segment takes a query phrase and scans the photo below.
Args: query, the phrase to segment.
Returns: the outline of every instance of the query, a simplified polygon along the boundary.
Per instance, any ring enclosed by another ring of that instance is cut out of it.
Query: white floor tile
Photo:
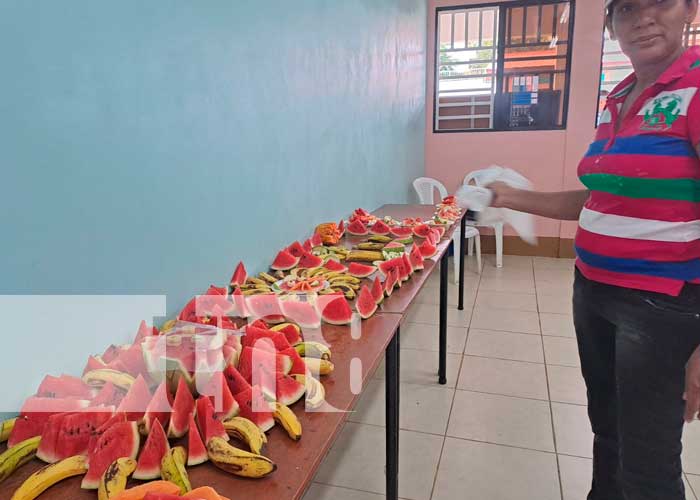
[[[492,444],[480,443],[447,438],[439,467],[433,500],[479,499],[480,500],[560,500],[560,494],[555,455],[536,451],[516,449]]]
[[[541,279],[536,281],[536,287],[537,293],[544,295],[561,295],[562,297],[566,297],[571,301],[573,294],[573,279],[565,280],[551,280]]]
[[[400,367],[400,379],[401,383],[428,385],[432,386],[438,384],[439,356],[438,352],[407,349],[401,349]],[[447,383],[444,387],[454,388],[456,386],[462,359],[462,355],[448,353],[446,357],[447,363]],[[383,379],[384,377],[384,362],[383,360],[373,377]]]
[[[585,500],[591,488],[592,476],[592,460],[587,458],[583,458],[560,455],[558,456],[563,495],[563,500]]]
[[[475,307],[471,323],[472,328],[533,334],[540,335],[540,328],[539,317],[536,312],[522,311],[510,311],[504,312],[503,310],[483,307]]]
[[[575,339],[544,336],[542,339],[544,343],[545,355],[546,363],[559,365],[576,367],[580,366],[580,361],[578,353],[578,347]]]
[[[484,330],[470,329],[465,354],[469,355],[520,361],[539,363],[544,363],[542,351],[542,337],[538,336],[518,333],[503,332]]]
[[[439,287],[431,287],[425,286],[416,297],[415,302],[419,304],[426,304],[439,305]],[[450,284],[448,288],[448,305],[455,308],[458,304],[458,286]],[[476,287],[471,287],[467,284],[465,287],[465,297],[464,301],[465,305],[473,306],[476,296]]]
[[[540,320],[542,332],[542,335],[575,338],[576,338],[573,320],[573,316],[569,314],[556,314],[540,312]]]
[[[533,258],[528,256],[503,255],[503,268],[518,268],[533,269]],[[484,262],[489,264],[491,266],[495,267],[496,263],[496,254],[486,254],[483,258]]]
[[[520,279],[498,278],[493,278],[483,277],[479,285],[479,291],[505,292],[512,293],[536,294],[534,279]]]
[[[428,304],[414,303],[407,313],[405,322],[439,325],[439,306],[434,304]],[[460,312],[456,307],[448,307],[447,312],[447,326],[465,327],[469,326],[472,313],[471,308],[466,308]]]
[[[534,272],[536,282],[548,282],[569,283],[573,283],[575,273],[573,269],[558,269],[535,267]]]
[[[482,271],[482,278],[499,278],[518,279],[527,280],[533,278],[533,269],[526,267],[512,267],[505,266],[502,268],[496,268],[494,264],[486,262]]]
[[[558,453],[563,454],[587,458],[592,458],[593,436],[587,412],[587,408],[583,406],[558,403],[552,403],[552,411],[554,422],[554,426]]]
[[[419,349],[429,351],[439,351],[439,331],[437,325],[433,325],[421,323],[412,323],[404,322],[401,327],[401,337],[400,342],[402,348],[411,349]],[[447,352],[451,353],[462,354],[466,344],[468,328],[447,327]]]
[[[337,487],[333,486],[323,485],[317,483],[313,483],[303,498],[303,500],[380,500],[385,498],[387,496],[378,494]],[[356,486],[360,487],[363,485],[358,485]]]
[[[547,369],[550,397],[551,401],[573,404],[587,405],[587,395],[585,383],[580,368],[554,365],[548,365]]]
[[[546,257],[533,257],[533,264],[535,269],[553,269],[571,271],[573,272],[575,263],[575,259],[552,258]]]
[[[526,398],[547,400],[547,385],[544,365],[539,364],[469,356],[465,356],[463,362],[458,385],[459,389]]]
[[[686,491],[686,500],[697,500],[697,493],[695,492],[700,492],[700,477],[696,476],[684,476],[684,483]],[[691,479],[696,482],[694,487],[691,483]]]
[[[696,421],[692,423],[685,425],[683,436],[683,461],[684,471],[689,474],[700,475],[700,421]],[[700,491],[698,493],[700,496]]]
[[[572,298],[564,294],[558,294],[554,295],[541,293],[538,291],[537,297],[538,311],[544,313],[573,314]]]
[[[549,406],[547,402],[457,390],[448,428],[448,436],[545,451],[554,451],[551,421]]]
[[[476,298],[475,308],[486,308],[508,310],[537,312],[537,301],[534,295],[518,293],[500,292],[493,292],[480,290]]]

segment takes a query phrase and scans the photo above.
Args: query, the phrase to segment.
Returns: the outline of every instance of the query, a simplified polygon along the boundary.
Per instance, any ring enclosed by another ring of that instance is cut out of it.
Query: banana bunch
[[[55,464],[49,465],[39,470],[30,476],[14,493],[11,500],[34,500],[46,490],[52,486],[65,479],[75,476],[86,474],[88,470],[87,457],[83,456],[74,456],[63,460]]]
[[[297,441],[301,439],[302,431],[301,423],[289,407],[278,402],[275,402],[275,408],[274,406],[273,416],[276,421],[281,424],[291,439]]]
[[[234,417],[222,423],[228,435],[247,444],[252,453],[260,455],[263,446],[267,443],[267,437],[255,423],[243,417]]]
[[[390,237],[385,235],[373,235],[368,238],[369,243],[370,242],[383,244],[385,245],[393,241],[394,240]]]
[[[345,261],[349,253],[349,250],[343,247],[339,246],[331,246],[327,247],[323,246],[319,246],[312,249],[312,254],[316,256],[321,257],[325,259],[334,259],[340,261]]]
[[[334,370],[334,364],[327,359],[316,358],[310,357],[305,357],[304,361],[307,367],[313,375],[318,374],[322,376],[331,374]]]
[[[271,285],[278,280],[266,273],[261,273],[259,277],[248,277],[243,285],[240,286],[242,294],[246,296],[253,295],[273,293]]]
[[[42,437],[38,436],[19,443],[13,447],[8,449],[0,455],[0,484],[20,467],[30,461],[35,456]]]
[[[100,481],[98,489],[98,500],[108,500],[116,496],[126,489],[128,479],[135,470],[137,466],[137,462],[130,458],[120,458],[111,464],[104,473]]]
[[[161,473],[163,480],[171,482],[180,487],[181,496],[192,490],[192,488],[186,468],[187,454],[186,450],[182,447],[174,447],[168,451],[161,461]]]
[[[277,468],[276,464],[264,456],[236,448],[220,437],[213,437],[207,444],[208,454],[211,462],[219,468],[234,475],[251,478],[262,478],[274,472]]]
[[[321,407],[325,400],[325,389],[323,385],[319,380],[312,376],[298,375],[292,375],[298,382],[304,385],[306,389],[305,401],[307,409],[315,409]]]
[[[330,361],[331,357],[331,351],[329,347],[321,343],[313,341],[303,341],[297,343],[293,346],[299,355],[303,357],[324,359]]]
[[[384,261],[384,256],[381,251],[367,250],[358,250],[351,250],[346,259],[349,262],[367,262],[371,263],[377,261]]]
[[[14,428],[17,418],[13,418],[0,422],[0,443],[7,441]]]
[[[385,243],[368,242],[364,242],[366,243],[360,243],[357,245],[357,249],[362,250],[376,251],[380,251],[385,247]]]
[[[85,373],[82,378],[83,382],[92,387],[101,387],[110,382],[117,387],[126,391],[130,389],[135,380],[131,375],[119,371],[108,369],[99,369]]]

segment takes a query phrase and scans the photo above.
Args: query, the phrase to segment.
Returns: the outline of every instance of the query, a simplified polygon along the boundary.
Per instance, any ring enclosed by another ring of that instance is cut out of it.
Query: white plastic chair
[[[435,205],[434,193],[437,189],[441,200],[447,196],[448,192],[444,185],[435,179],[423,177],[414,180],[413,185],[421,204]],[[476,252],[478,272],[480,273],[482,268],[480,237],[479,231],[474,227],[467,227],[465,230],[465,237],[468,241],[469,255],[472,255],[474,247],[476,247]],[[461,246],[461,237],[459,226],[453,234],[453,242],[454,256],[453,260],[454,278],[454,282],[458,284],[459,274],[459,251],[465,251]]]
[[[504,225],[502,220],[488,225],[494,229],[496,242],[496,264],[498,268],[503,268],[503,229]],[[483,174],[486,170],[476,170],[469,173],[464,177],[463,184],[465,185],[472,184],[481,187],[485,187],[485,180]],[[468,254],[472,256],[472,242],[470,239],[469,244]],[[470,224],[474,225],[476,224],[472,223]]]

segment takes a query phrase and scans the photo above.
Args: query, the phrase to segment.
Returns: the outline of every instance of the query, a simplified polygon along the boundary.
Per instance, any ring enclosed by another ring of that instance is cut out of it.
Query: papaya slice
[[[221,500],[221,496],[211,487],[206,486],[194,489],[181,497],[184,498],[197,499],[206,500]]]
[[[180,487],[168,481],[154,481],[149,483],[148,483],[125,490],[114,497],[110,500],[144,500],[147,494],[152,493],[170,495],[178,495],[180,492]]]

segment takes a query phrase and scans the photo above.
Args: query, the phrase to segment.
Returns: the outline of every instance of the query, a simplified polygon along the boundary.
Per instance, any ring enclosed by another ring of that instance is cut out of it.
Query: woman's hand
[[[485,187],[493,192],[493,196],[491,206],[495,208],[510,208],[508,205],[508,201],[509,195],[516,191],[516,190],[507,184],[500,182],[495,182]]]
[[[683,396],[686,403],[686,407],[684,416],[685,421],[689,423],[693,421],[700,410],[700,347],[698,347],[691,356],[686,366],[686,374],[685,391]]]

